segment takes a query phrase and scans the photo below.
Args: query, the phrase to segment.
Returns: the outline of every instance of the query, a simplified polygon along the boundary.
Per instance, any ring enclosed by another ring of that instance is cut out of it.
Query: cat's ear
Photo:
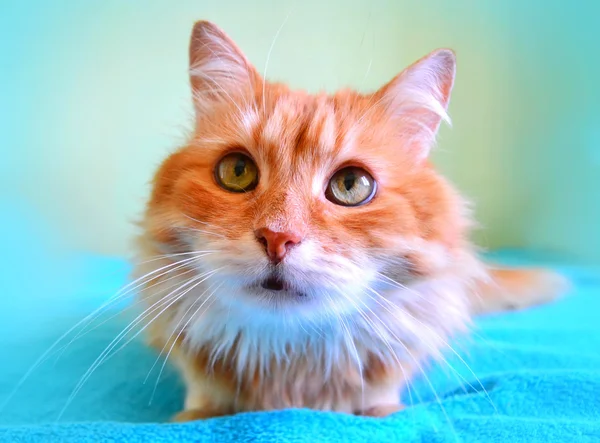
[[[194,25],[191,37],[189,51],[189,72],[196,112],[201,114],[213,108],[216,102],[222,102],[240,100],[240,94],[251,94],[253,90],[260,81],[260,76],[256,70],[248,61],[236,44],[218,27],[212,23],[205,21],[199,21]]]
[[[397,126],[406,148],[412,151],[419,161],[427,157],[434,143],[439,126],[442,120],[450,123],[447,110],[455,75],[455,53],[448,49],[440,49],[419,60],[407,68],[377,92],[380,101],[390,116],[397,121]]]

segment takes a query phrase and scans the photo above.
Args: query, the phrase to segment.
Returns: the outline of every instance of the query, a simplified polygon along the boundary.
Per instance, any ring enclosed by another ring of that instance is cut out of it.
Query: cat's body
[[[421,372],[428,358],[440,357],[452,335],[466,330],[473,312],[532,304],[555,295],[559,280],[551,274],[532,270],[490,272],[479,260],[468,238],[471,222],[463,200],[426,160],[447,106],[454,77],[454,54],[442,49],[416,63],[374,94],[363,95],[349,90],[330,95],[312,95],[263,80],[235,46],[216,26],[202,21],[194,27],[190,49],[191,77],[198,125],[188,144],[164,161],[156,177],[139,244],[141,263],[136,271],[139,276],[147,275],[141,297],[148,310],[150,342],[180,366],[188,389],[182,420],[248,411],[301,407],[383,416],[400,408],[399,393],[414,372]]]

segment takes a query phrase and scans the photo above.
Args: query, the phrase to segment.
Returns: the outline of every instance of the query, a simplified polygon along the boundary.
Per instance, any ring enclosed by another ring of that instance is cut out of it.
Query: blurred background
[[[598,24],[600,2],[592,1],[507,0],[499,1],[455,0],[273,1],[177,0],[128,1],[4,0],[0,1],[0,192],[3,243],[11,260],[31,260],[42,247],[126,256],[149,189],[148,183],[159,162],[183,140],[192,123],[187,74],[187,44],[193,22],[201,18],[216,22],[235,40],[259,70],[270,78],[313,91],[350,86],[366,91],[376,89],[416,59],[439,47],[452,47],[458,55],[458,74],[450,110],[454,127],[442,127],[434,160],[442,171],[476,204],[476,215],[483,228],[476,233],[478,243],[487,248],[517,247],[555,252],[579,260],[600,262],[600,28]]]

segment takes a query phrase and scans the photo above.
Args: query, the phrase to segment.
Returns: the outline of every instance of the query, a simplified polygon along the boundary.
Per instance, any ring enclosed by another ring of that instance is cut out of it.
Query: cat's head
[[[446,111],[455,73],[455,55],[449,50],[437,50],[412,65],[371,95],[346,90],[330,95],[313,95],[264,80],[235,45],[218,27],[204,21],[194,26],[190,48],[190,74],[197,125],[188,144],[165,160],[156,177],[146,220],[148,235],[167,252],[184,253],[177,258],[191,258],[189,252],[205,250],[188,263],[211,277],[206,281],[230,290],[228,295],[243,304],[277,312],[283,309],[314,315],[316,305],[340,311],[352,310],[373,295],[433,275],[448,266],[465,243],[466,220],[460,198],[426,161],[441,121],[447,119]]]

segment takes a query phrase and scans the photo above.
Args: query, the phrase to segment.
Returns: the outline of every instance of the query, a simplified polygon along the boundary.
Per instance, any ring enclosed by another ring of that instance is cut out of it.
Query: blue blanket
[[[20,379],[57,338],[115,292],[125,280],[129,267],[123,260],[99,257],[55,258],[51,263],[31,250],[16,252],[4,264],[3,292],[0,302],[0,336],[2,351],[0,378],[0,441],[23,442],[85,442],[89,441],[166,442],[184,441],[207,442],[327,442],[332,441],[472,442],[600,441],[600,275],[596,269],[562,265],[555,261],[549,262],[574,280],[574,290],[559,302],[539,308],[478,319],[476,332],[470,338],[453,342],[458,355],[449,351],[447,364],[437,364],[416,380],[405,400],[413,406],[384,420],[302,410],[243,414],[184,424],[162,423],[181,408],[184,389],[174,370],[167,365],[159,376],[163,361],[156,363],[156,354],[144,346],[140,336],[97,368],[73,398],[73,390],[89,366],[129,320],[127,313],[119,314],[117,308],[101,317],[74,341],[75,330],[14,390]],[[498,255],[506,262],[548,262],[548,257],[528,257],[512,252]]]

